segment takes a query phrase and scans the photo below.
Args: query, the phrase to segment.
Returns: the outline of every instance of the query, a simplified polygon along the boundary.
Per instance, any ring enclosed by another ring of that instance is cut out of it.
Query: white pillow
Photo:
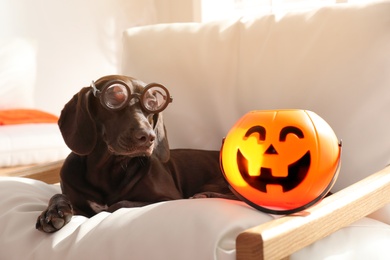
[[[171,147],[186,147],[208,149],[220,149],[222,139],[237,120],[251,110],[294,108],[311,110],[326,120],[334,130],[338,138],[343,140],[343,148],[341,168],[334,190],[339,190],[385,167],[390,160],[390,123],[388,119],[390,108],[390,0],[377,3],[330,6],[307,12],[288,13],[283,15],[266,15],[252,19],[243,19],[235,21],[222,21],[202,24],[190,23],[169,24],[128,29],[124,34],[123,73],[147,82],[156,81],[166,85],[173,96],[173,103],[163,112]]]

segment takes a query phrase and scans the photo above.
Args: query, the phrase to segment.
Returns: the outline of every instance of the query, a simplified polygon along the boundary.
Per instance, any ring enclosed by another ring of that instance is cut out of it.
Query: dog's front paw
[[[51,233],[56,231],[60,229],[68,223],[71,219],[73,215],[73,210],[70,202],[65,195],[61,194],[56,194],[50,199],[49,204],[46,210],[41,213],[37,220],[36,225],[36,229],[47,233]]]

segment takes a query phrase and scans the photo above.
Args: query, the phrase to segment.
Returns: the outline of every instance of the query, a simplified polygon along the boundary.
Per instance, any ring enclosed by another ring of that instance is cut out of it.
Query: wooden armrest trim
[[[20,169],[15,169],[17,170],[7,172],[7,176],[13,176],[30,178],[43,181],[49,184],[52,184],[60,182],[60,175],[59,175],[61,167],[62,167],[64,160],[60,160],[62,161],[58,161],[39,165],[28,167],[26,168],[24,167]]]
[[[282,259],[324,237],[360,219],[385,205],[390,202],[390,166],[328,197],[322,200],[321,202],[307,210],[308,216],[286,216],[263,224],[252,228],[245,231],[238,236],[236,241],[237,255],[237,260],[264,259]]]

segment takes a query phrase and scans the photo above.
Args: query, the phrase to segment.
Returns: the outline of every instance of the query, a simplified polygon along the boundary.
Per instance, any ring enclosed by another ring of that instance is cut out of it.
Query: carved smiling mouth
[[[288,166],[288,175],[285,177],[276,177],[272,175],[272,168],[260,167],[260,176],[253,176],[249,175],[248,170],[248,161],[242,154],[240,150],[238,150],[237,155],[237,161],[239,170],[242,177],[250,186],[256,189],[265,193],[267,192],[267,185],[278,185],[282,186],[283,192],[287,192],[297,187],[305,178],[308,172],[310,165],[311,160],[310,151],[306,152],[300,159],[293,163]]]

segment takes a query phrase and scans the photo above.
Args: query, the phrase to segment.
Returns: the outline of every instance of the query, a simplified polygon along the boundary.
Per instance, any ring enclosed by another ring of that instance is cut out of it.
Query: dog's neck
[[[128,168],[132,168],[136,167],[140,172],[141,168],[148,166],[149,161],[150,157],[133,157],[113,154],[108,148],[105,142],[98,142],[98,143],[93,150],[87,157],[88,157],[87,161],[88,167],[91,171],[90,175],[94,175],[94,179],[96,175],[100,175],[99,173],[107,175],[107,172],[111,172],[121,176],[100,176],[97,178],[111,178],[109,179],[121,178],[128,172]]]

